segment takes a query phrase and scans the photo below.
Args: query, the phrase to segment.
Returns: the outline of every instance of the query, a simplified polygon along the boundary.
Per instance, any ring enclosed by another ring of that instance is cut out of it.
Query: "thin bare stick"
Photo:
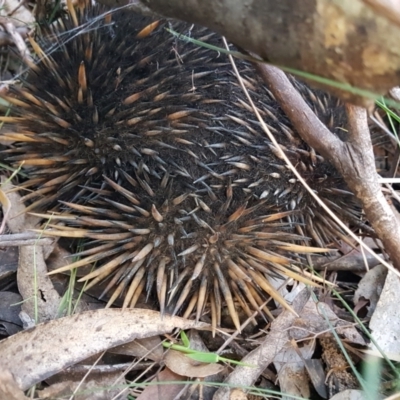
[[[285,103],[285,109],[281,103],[283,109],[296,128],[300,128],[293,121],[299,119],[304,122],[300,126],[308,135],[311,127],[305,122],[309,120],[316,132],[322,136],[327,147],[336,152],[343,143],[326,128],[304,101],[301,96],[290,83],[288,79],[284,73],[278,69],[273,67],[268,67],[262,64],[257,65],[265,75],[263,68],[270,68],[283,75],[280,78],[287,81],[289,86],[284,89],[292,92],[294,103],[298,102],[298,108],[290,106],[291,101]],[[400,277],[400,272],[395,270],[392,266],[380,257],[353,233],[329,208],[308,185],[280,147],[276,140],[261,117],[250,96],[244,85],[231,56],[229,56],[234,70],[240,84],[252,108],[264,131],[275,146],[281,157],[296,177],[303,185],[309,193],[317,202],[341,228],[345,231],[362,247],[390,270]],[[310,141],[316,144],[315,148],[321,148],[318,137],[310,136]],[[273,93],[276,98],[281,97],[282,93],[278,90],[279,84]],[[322,148],[325,153],[329,154],[326,149]],[[326,159],[330,160],[330,156],[326,155]],[[311,144],[307,141],[310,146]]]
[[[341,174],[349,187],[360,201],[365,211],[366,216],[379,237],[396,269],[400,272],[400,227],[394,214],[386,200],[382,192],[375,166],[373,151],[368,127],[366,110],[359,107],[347,105],[346,109],[348,114],[350,137],[348,142],[343,142],[329,131],[327,127],[318,119],[302,98],[283,72],[276,68],[256,63],[256,67],[301,137],[312,147],[333,164]],[[352,234],[351,236],[368,252],[378,257],[374,252]],[[386,267],[393,269],[388,263],[379,258]]]
[[[27,232],[25,233],[10,234],[4,235],[0,235],[0,247],[12,247],[32,245],[36,244],[37,245],[51,245],[55,241],[51,238],[41,238],[35,233]],[[0,232],[1,234],[1,229]]]

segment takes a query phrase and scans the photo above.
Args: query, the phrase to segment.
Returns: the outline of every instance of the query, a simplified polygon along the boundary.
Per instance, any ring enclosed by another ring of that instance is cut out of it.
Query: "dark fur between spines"
[[[326,215],[288,169],[260,127],[224,55],[177,39],[164,29],[164,20],[145,39],[135,37],[154,20],[128,12],[113,12],[111,22],[102,15],[104,8],[91,6],[78,14],[81,27],[77,30],[69,16],[49,28],[51,34],[38,40],[46,58],[38,57],[36,68],[28,73],[21,87],[12,87],[6,99],[14,101],[13,116],[21,118],[7,121],[15,126],[12,133],[3,133],[3,137],[16,141],[15,145],[5,152],[8,160],[17,164],[24,160],[29,179],[21,186],[33,191],[23,198],[30,203],[28,210],[60,211],[66,209],[70,217],[62,217],[67,227],[53,227],[55,235],[90,238],[85,250],[78,255],[84,258],[66,269],[96,262],[95,271],[83,278],[91,286],[105,279],[111,280],[106,292],[114,293],[109,304],[118,296],[125,296],[124,306],[134,306],[141,293],[156,293],[161,311],[189,315],[193,310],[198,320],[209,303],[214,326],[219,324],[222,302],[227,305],[235,325],[240,326],[236,308],[239,303],[248,316],[265,301],[266,292],[287,306],[267,281],[267,274],[287,275],[303,259],[297,255],[307,252],[306,245],[328,246],[342,236],[342,231],[332,219]],[[297,135],[273,98],[247,63],[237,60],[241,75],[260,112],[286,153],[311,187],[340,216],[354,224],[360,217],[359,206],[334,168],[308,147]],[[295,81],[297,87],[322,120],[334,133],[343,132],[343,109],[336,101]],[[175,31],[221,46],[220,38],[205,29],[172,22]]]

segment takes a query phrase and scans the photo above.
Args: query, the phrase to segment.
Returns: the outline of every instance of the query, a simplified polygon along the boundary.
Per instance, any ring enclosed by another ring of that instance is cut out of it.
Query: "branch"
[[[375,162],[369,130],[366,110],[352,105],[346,105],[348,118],[350,138],[349,142],[346,146],[348,151],[344,153],[340,159],[333,163],[341,173],[349,186],[359,200],[361,201],[367,218],[383,243],[385,249],[397,270],[400,270],[400,225],[397,217],[387,202],[382,192],[375,166]],[[338,168],[341,162],[343,168]]]
[[[394,213],[387,202],[382,192],[375,166],[375,162],[365,109],[350,105],[346,107],[348,116],[349,130],[349,138],[348,142],[342,142],[336,137],[322,124],[289,81],[283,72],[276,68],[258,64],[256,67],[286,114],[302,138],[325,158],[331,162],[341,174],[349,187],[362,204],[367,218],[381,240],[396,269],[400,270],[400,226]]]
[[[273,64],[293,68],[380,94],[386,93],[390,88],[397,85],[400,72],[400,48],[396,40],[400,35],[400,26],[392,22],[383,15],[378,13],[362,0],[352,0],[351,4],[345,0],[310,0],[304,1],[282,0],[248,0],[131,0],[132,4],[145,6],[162,15],[202,25],[227,37],[229,41]],[[351,101],[358,104],[371,104],[371,102],[351,93],[330,87],[330,91],[347,101]]]
[[[318,118],[312,110],[303,99],[301,95],[293,86],[285,74],[280,69],[260,64],[254,64],[255,68],[269,88],[285,113],[288,117],[300,135],[305,141],[325,158],[330,160],[330,157],[337,158],[343,150],[343,143],[334,135],[329,130]]]

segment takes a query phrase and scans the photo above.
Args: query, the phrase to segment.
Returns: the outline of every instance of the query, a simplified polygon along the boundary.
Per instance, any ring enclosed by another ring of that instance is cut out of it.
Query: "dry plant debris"
[[[350,367],[334,338],[329,333],[329,335],[321,337],[320,340],[323,350],[322,357],[326,364],[327,368],[327,383],[329,398],[334,395],[347,389],[354,389],[358,388],[359,384],[353,375],[349,371]]]
[[[114,349],[113,352],[138,357],[145,357],[160,363],[162,358],[159,335],[178,327],[188,329],[198,326],[193,322],[167,317],[161,320],[159,314],[145,310],[126,311],[110,310],[105,312],[90,312],[41,325],[0,342],[0,366],[5,372],[0,378],[0,396],[12,400],[26,399],[20,388],[26,389],[32,384],[43,380],[68,365],[74,365],[77,361],[112,347],[118,342],[129,342]],[[322,386],[311,374],[316,373],[321,380],[322,375],[317,366],[310,359],[316,340],[320,340],[324,348],[322,356],[328,368],[325,376],[331,383],[329,393],[356,385],[353,376],[346,371],[347,365],[331,338],[317,339],[322,332],[330,329],[320,313],[320,306],[324,309],[335,329],[352,343],[366,344],[353,325],[340,320],[325,302],[317,305],[308,298],[305,290],[295,300],[297,317],[286,310],[273,322],[267,335],[259,348],[250,353],[244,361],[255,362],[257,366],[254,371],[239,367],[225,380],[237,386],[244,382],[253,383],[262,373],[266,374],[266,367],[274,362],[277,368],[282,390],[306,395],[310,389],[307,380],[309,376],[316,390]],[[24,209],[17,210],[20,203],[17,196],[9,200],[8,188],[2,188],[0,199],[6,214],[2,222],[2,229],[8,222],[13,234],[0,239],[18,244],[17,240],[23,240],[25,245],[20,248],[20,276],[21,288],[26,282],[27,290],[20,289],[26,299],[30,299],[34,296],[39,299],[39,312],[35,311],[35,307],[29,300],[23,306],[29,317],[28,322],[36,315],[39,322],[57,317],[59,298],[46,274],[47,248],[41,246],[44,242],[38,241],[36,236],[28,236],[25,230],[34,227],[35,220],[16,215]],[[212,366],[196,365],[181,353],[170,351],[164,360],[177,374],[166,368],[156,374],[155,382],[186,380],[186,376],[202,377],[219,372],[225,368],[218,364]],[[53,385],[40,394],[44,397],[58,396],[78,390],[90,390],[92,386],[112,385],[125,377],[118,372],[126,366],[119,365],[107,375],[89,378],[83,383],[72,380],[62,384],[54,382],[65,377],[59,375],[54,381],[46,380]],[[182,390],[182,384],[164,386],[148,386],[137,399],[174,399]],[[215,395],[214,399],[233,398],[243,399],[247,398],[243,391],[223,388]],[[38,267],[39,286],[42,296],[37,297],[37,289],[33,288],[31,267],[34,262]],[[59,349],[54,355],[48,345],[56,340],[62,343],[65,354]],[[384,297],[375,317],[379,321],[383,312],[387,312]],[[386,282],[397,285],[387,289],[393,294],[398,288],[396,277]],[[305,341],[301,348],[291,344],[290,339]],[[354,259],[351,265],[360,260],[360,251],[354,250]],[[243,350],[238,342],[232,342],[232,348]],[[83,376],[87,371],[77,365],[75,371],[79,370]],[[145,338],[134,342],[129,341],[138,336]],[[385,332],[394,335],[391,325]],[[104,374],[107,367],[96,369]],[[295,360],[295,365],[290,365],[287,360]],[[17,349],[25,345],[23,354]],[[24,357],[24,366],[17,362]],[[354,110],[350,109],[349,115],[354,117]],[[143,364],[150,369],[153,364]],[[359,395],[354,390],[349,395]],[[84,394],[82,398],[89,399],[88,394]],[[140,315],[135,316],[133,311],[138,311]],[[347,391],[342,391],[342,396],[347,395]],[[23,271],[28,271],[28,275],[23,275]],[[76,332],[86,332],[82,336]],[[112,389],[114,394],[119,392]]]
[[[12,336],[0,342],[0,365],[2,370],[10,371],[21,389],[25,390],[67,367],[108,349],[137,339],[171,332],[175,329],[207,328],[207,324],[192,321],[177,317],[165,316],[161,321],[159,313],[150,310],[134,309],[121,310],[117,309],[104,309],[102,310],[88,311],[80,314],[51,321]],[[53,350],[56,339],[58,352],[49,351],[49,343],[52,343]],[[16,364],[15,360],[23,361]]]
[[[53,250],[39,245],[34,244],[19,247],[19,260],[17,277],[18,283],[18,289],[24,300],[22,307],[22,311],[26,314],[26,323],[32,326],[36,323],[51,320],[59,316],[60,298],[47,274],[47,266],[45,260],[45,253]],[[38,223],[37,219],[24,213],[24,206],[18,193],[10,182],[2,185],[2,188],[9,202],[10,206],[7,215],[7,224],[11,232],[15,234],[25,232],[36,227]]]
[[[174,381],[179,382],[185,381],[185,377],[182,376],[173,372],[167,368],[165,368],[153,379],[152,383],[159,383],[159,385],[153,385],[147,386],[141,394],[137,398],[137,400],[152,400],[159,399],[172,400],[176,398],[182,390],[182,383],[174,385],[172,384],[165,385],[161,384],[165,381],[170,382]]]
[[[372,332],[372,337],[376,340],[379,347],[391,358],[396,355],[397,359],[400,352],[400,343],[399,339],[400,333],[400,314],[399,310],[400,294],[399,288],[400,284],[400,279],[389,271],[386,277],[385,283],[370,322],[370,328]],[[371,344],[371,348],[379,354],[375,345]]]
[[[368,311],[367,313],[367,317],[371,317],[374,312],[382,292],[386,279],[388,272],[386,268],[381,265],[379,265],[366,272],[359,283],[354,295],[355,310],[366,305]]]

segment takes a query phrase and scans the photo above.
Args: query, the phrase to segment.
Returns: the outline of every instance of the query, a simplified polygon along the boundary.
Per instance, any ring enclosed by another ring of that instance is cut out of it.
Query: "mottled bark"
[[[133,4],[145,6],[165,16],[203,25],[226,36],[229,41],[246,50],[254,53],[273,64],[293,68],[378,93],[384,93],[400,81],[400,48],[397,41],[400,36],[400,26],[374,10],[371,6],[360,0],[305,0],[301,1],[285,0],[245,0],[132,0]],[[368,104],[364,100],[348,92],[335,90],[343,99],[361,104]]]

